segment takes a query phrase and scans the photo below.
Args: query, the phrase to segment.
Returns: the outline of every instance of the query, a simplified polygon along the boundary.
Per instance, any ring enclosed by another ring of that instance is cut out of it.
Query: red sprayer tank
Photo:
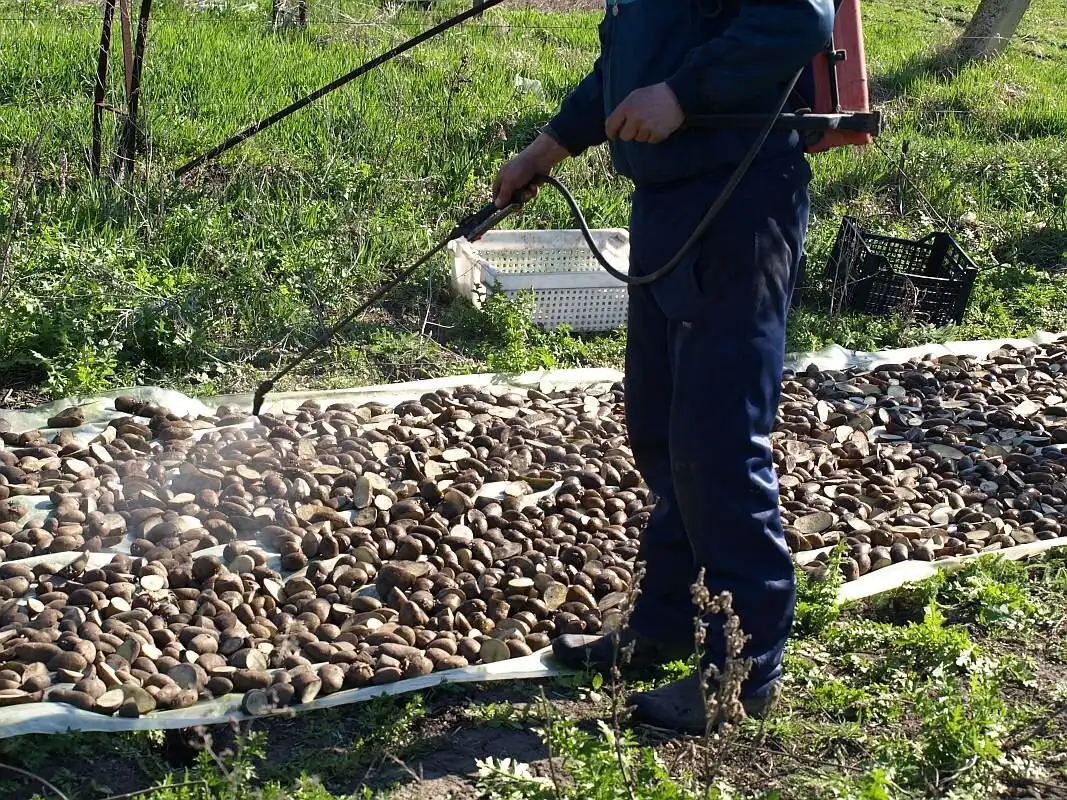
[[[859,0],[838,0],[832,41],[827,50],[819,54],[812,62],[809,89],[813,93],[811,111],[817,114],[847,114],[851,112],[868,112],[870,108],[862,24]],[[820,132],[809,139],[806,150],[811,153],[822,152],[836,147],[868,145],[873,138],[870,132],[837,129]]]

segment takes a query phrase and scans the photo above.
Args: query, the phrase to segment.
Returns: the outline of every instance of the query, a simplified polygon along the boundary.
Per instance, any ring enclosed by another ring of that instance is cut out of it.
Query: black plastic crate
[[[943,232],[933,233],[917,241],[872,234],[861,229],[854,218],[847,216],[842,221],[827,266],[826,276],[832,279],[831,311],[879,315],[900,312],[907,313],[936,325],[961,323],[969,302],[978,269],[952,236]]]

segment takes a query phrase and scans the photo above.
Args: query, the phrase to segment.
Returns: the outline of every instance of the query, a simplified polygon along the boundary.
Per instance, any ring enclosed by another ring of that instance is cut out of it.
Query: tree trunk
[[[955,45],[957,59],[963,62],[996,57],[1006,48],[1030,4],[1030,0],[981,0],[969,24]]]

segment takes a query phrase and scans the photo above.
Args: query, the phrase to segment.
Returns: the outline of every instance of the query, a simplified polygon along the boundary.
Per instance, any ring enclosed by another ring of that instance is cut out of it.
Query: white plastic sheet
[[[139,718],[110,717],[57,702],[41,702],[0,709],[0,739],[30,734],[54,734],[72,731],[93,732],[112,732],[177,729],[206,725],[226,724],[233,720],[260,719],[363,702],[379,696],[412,693],[448,683],[454,684],[506,680],[525,680],[572,674],[551,661],[549,649],[531,655],[510,660],[446,671],[394,683],[348,690],[317,698],[312,703],[290,706],[265,715],[249,716],[241,710],[242,695],[235,694],[208,701],[202,701],[188,708],[156,712]]]
[[[290,409],[309,399],[322,403],[345,402],[399,402],[439,388],[452,388],[460,386],[498,387],[503,391],[513,388],[537,388],[543,391],[610,384],[623,378],[621,371],[605,368],[588,368],[529,372],[516,375],[488,374],[458,375],[435,379],[348,389],[270,393],[262,411],[276,411],[283,407]],[[90,438],[116,416],[110,401],[122,395],[128,395],[169,407],[177,413],[206,414],[223,404],[250,411],[254,400],[251,392],[196,399],[171,390],[154,387],[130,387],[91,397],[70,396],[30,410],[0,410],[0,420],[7,420],[15,431],[43,429],[49,416],[70,405],[83,405],[87,417],[97,420],[82,427]],[[789,353],[784,367],[797,373],[811,364],[827,370],[868,369],[881,364],[900,363],[929,356],[956,355],[982,357],[1003,346],[1021,348],[1034,347],[1064,339],[1067,334],[1039,331],[1030,337],[948,342],[872,352],[852,350],[833,344],[820,350]]]
[[[812,364],[824,370],[867,369],[886,364],[900,364],[915,359],[953,355],[981,358],[1002,347],[1011,346],[1020,349],[1039,346],[1067,338],[1067,332],[1055,333],[1039,331],[1029,337],[947,342],[943,344],[926,344],[905,348],[868,352],[851,350],[832,344],[820,350],[789,354],[785,368],[799,371]]]
[[[545,392],[578,388],[603,392],[624,375],[608,368],[532,372],[519,375],[482,374],[453,376],[439,379],[331,391],[280,392],[266,396],[263,412],[291,411],[309,399],[324,404],[343,402],[358,404],[372,401],[393,404],[442,388],[477,386],[502,393],[517,389],[535,388]],[[61,733],[69,730],[90,731],[122,731],[181,728],[249,718],[240,711],[240,694],[196,704],[190,708],[158,712],[136,719],[109,717],[49,701],[0,709],[0,738],[36,733]],[[134,387],[91,398],[69,397],[32,410],[0,410],[0,419],[7,420],[16,432],[37,429],[54,434],[45,426],[48,418],[67,406],[81,405],[86,413],[86,424],[72,431],[80,441],[89,442],[115,415],[112,399],[125,394],[165,405],[180,414],[211,414],[222,404],[250,413],[253,395],[243,394],[196,399],[173,391],[151,387]],[[485,665],[478,665],[384,685],[343,691],[301,706],[280,710],[279,714],[357,703],[381,695],[410,693],[441,684],[533,679],[573,673],[552,660],[548,649],[526,657]],[[821,369],[840,370],[865,368],[947,354],[981,357],[1005,345],[1024,348],[1058,340],[1066,335],[1041,332],[1029,338],[957,342],[870,353],[853,351],[834,345],[815,352],[790,354],[786,368],[796,372],[814,363]],[[933,562],[905,561],[868,574],[841,586],[837,599],[840,603],[866,598],[935,576],[939,570],[955,570],[979,556]],[[996,553],[1008,559],[1019,559],[1067,545],[1067,538],[1007,548]],[[50,507],[46,497],[16,498],[25,514],[46,515]],[[110,552],[92,554],[93,566],[106,564],[116,552],[128,552],[128,540]],[[26,563],[73,561],[77,554],[63,554],[26,559]],[[798,553],[798,563],[810,562],[822,551]],[[485,486],[482,493],[496,493],[502,486]]]

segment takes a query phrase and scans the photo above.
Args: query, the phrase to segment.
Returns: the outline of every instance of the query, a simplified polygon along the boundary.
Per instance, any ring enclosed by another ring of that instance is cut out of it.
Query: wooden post
[[[126,104],[129,104],[132,91],[133,57],[132,30],[130,0],[119,0],[121,28],[125,74]]]
[[[994,58],[1002,53],[1014,35],[1023,17],[1030,5],[1030,0],[981,0],[970,22],[955,44],[955,54],[957,62],[966,62]]]
[[[113,169],[117,178],[129,173],[133,167],[136,147],[137,115],[141,85],[141,79],[149,18],[151,12],[152,0],[142,0],[140,10],[138,32],[138,36],[134,52],[130,100]]]
[[[97,76],[94,97],[92,128],[92,148],[90,156],[90,170],[94,177],[99,177],[100,172],[102,149],[102,119],[106,85],[106,80],[111,40],[111,31],[115,5],[115,0],[105,0],[103,16],[103,24],[98,59]]]

